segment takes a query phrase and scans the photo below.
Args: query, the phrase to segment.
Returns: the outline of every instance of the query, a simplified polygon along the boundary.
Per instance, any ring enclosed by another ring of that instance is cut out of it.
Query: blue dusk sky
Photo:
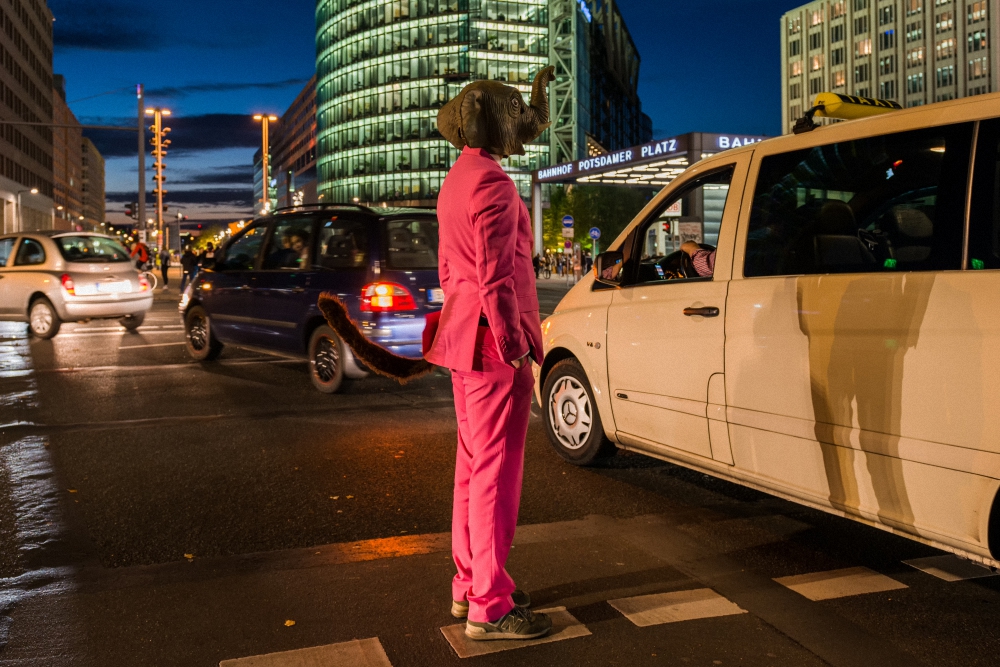
[[[252,156],[259,142],[259,127],[250,119],[254,112],[283,113],[315,70],[315,0],[285,0],[279,3],[256,0],[178,0],[168,3],[139,0],[49,0],[55,19],[54,71],[65,76],[69,105],[82,123],[125,125],[136,124],[135,84],[142,82],[147,89],[147,105],[171,108],[172,147],[167,160],[167,202],[196,220],[233,220],[248,216],[251,205]],[[645,112],[652,117],[657,138],[692,131],[775,135],[780,130],[779,17],[797,1],[758,0],[617,0],[641,56],[640,94]],[[125,223],[124,203],[133,199],[137,188],[136,138],[126,133],[89,132],[107,159],[108,219]]]

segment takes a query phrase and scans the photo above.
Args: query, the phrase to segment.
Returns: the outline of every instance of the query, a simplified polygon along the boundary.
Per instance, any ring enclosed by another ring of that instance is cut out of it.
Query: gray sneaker
[[[468,638],[474,640],[502,640],[507,639],[524,640],[538,638],[548,633],[552,626],[552,622],[549,616],[543,613],[535,613],[525,607],[515,606],[511,611],[493,623],[483,623],[467,621],[465,633]]]
[[[453,600],[451,610],[452,617],[463,619],[468,617],[469,607],[469,602],[466,600]],[[513,601],[516,606],[525,607],[530,607],[531,603],[530,595],[522,590],[516,589],[511,596]]]

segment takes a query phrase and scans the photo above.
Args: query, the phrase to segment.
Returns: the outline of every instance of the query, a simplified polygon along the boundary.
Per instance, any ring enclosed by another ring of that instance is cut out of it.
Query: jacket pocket
[[[530,312],[539,310],[539,306],[538,299],[536,294],[528,294],[526,295],[518,295],[517,299],[518,301],[518,308],[519,312]]]

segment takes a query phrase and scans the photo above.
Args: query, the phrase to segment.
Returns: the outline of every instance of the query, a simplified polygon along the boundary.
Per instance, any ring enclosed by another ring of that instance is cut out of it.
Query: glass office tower
[[[433,204],[449,167],[459,154],[437,130],[437,111],[470,81],[484,79],[504,81],[528,95],[535,74],[548,63],[548,0],[320,0],[317,5],[317,63],[318,173],[320,201],[398,205]],[[526,156],[512,156],[507,167],[524,197],[530,196],[530,172],[548,163],[549,139],[546,133],[526,148]]]

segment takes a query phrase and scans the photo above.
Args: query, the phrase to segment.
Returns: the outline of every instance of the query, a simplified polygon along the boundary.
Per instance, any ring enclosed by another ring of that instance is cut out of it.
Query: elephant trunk
[[[534,112],[539,131],[546,129],[550,125],[549,114],[549,102],[547,90],[549,82],[555,80],[554,71],[554,67],[549,66],[539,71],[534,80],[530,102],[530,107]]]

